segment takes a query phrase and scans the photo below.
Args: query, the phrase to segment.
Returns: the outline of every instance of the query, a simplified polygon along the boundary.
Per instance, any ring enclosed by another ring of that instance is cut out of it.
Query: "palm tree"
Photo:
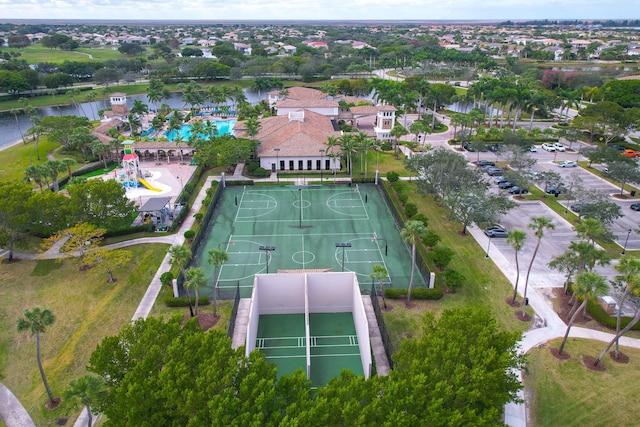
[[[18,120],[18,114],[20,114],[21,110],[19,109],[11,109],[10,112],[10,114],[14,116],[16,124],[16,126],[19,131],[23,144],[26,144],[25,138]]]
[[[527,292],[530,274],[531,270],[537,254],[545,229],[555,229],[555,225],[550,218],[546,217],[531,217],[531,222],[528,227],[534,230],[534,234],[538,239],[528,268],[525,283],[523,300],[522,309],[522,317],[526,316],[526,310]]]
[[[191,250],[185,246],[181,245],[173,245],[168,251],[170,258],[170,263],[173,267],[178,266],[184,281],[188,279],[185,272],[184,268],[191,258],[192,254]],[[187,297],[190,310],[191,317],[195,316],[194,315],[189,294],[187,290]]]
[[[25,174],[26,178],[36,183],[39,187],[41,192],[44,192],[43,186],[44,184],[45,178],[48,174],[48,172],[44,166],[45,165],[31,165],[25,169]]]
[[[186,270],[186,275],[188,279],[183,285],[188,296],[189,293],[189,289],[194,289],[195,293],[195,315],[198,316],[199,296],[199,291],[200,287],[205,286],[206,282],[204,270],[202,267],[192,267]]]
[[[352,160],[353,154],[357,153],[357,146],[355,138],[353,134],[344,134],[340,139],[340,144],[342,151],[346,154],[347,158],[347,165],[351,180],[353,177],[353,172],[352,168],[353,164]]]
[[[77,403],[75,406],[76,408],[78,403],[84,406],[87,412],[87,427],[92,427],[93,423],[93,416],[91,408],[94,407],[106,396],[107,392],[103,381],[99,377],[87,375],[70,381],[69,388],[65,391],[64,396],[65,400]]]
[[[526,238],[526,233],[520,230],[514,230],[509,232],[507,238],[507,242],[514,248],[515,252],[516,274],[517,274],[512,301],[512,304],[515,304],[517,293],[520,275],[520,270],[518,256],[519,251],[523,248]]]
[[[140,118],[136,114],[130,113],[127,118],[131,132],[131,135],[134,136],[140,132],[136,131],[141,128],[142,124]]]
[[[578,298],[582,299],[582,303],[580,307],[574,311],[569,322],[561,345],[558,351],[558,354],[562,354],[568,338],[569,332],[578,314],[587,304],[589,299],[592,299],[605,294],[608,290],[606,279],[599,274],[594,272],[586,272],[579,274],[576,278],[576,293]]]
[[[595,243],[596,240],[603,240],[612,241],[612,235],[606,228],[600,220],[593,218],[584,218],[574,227],[579,237],[586,239],[590,243]]]
[[[59,173],[66,170],[66,168],[60,161],[56,160],[48,160],[44,165],[47,171],[53,182],[54,192],[59,192],[59,186],[58,179]]]
[[[412,266],[410,279],[407,296],[406,305],[408,306],[410,302],[411,292],[414,278],[416,261],[416,248],[417,238],[421,236],[427,231],[422,221],[408,221],[400,232],[401,237],[405,243],[411,246]]]
[[[140,100],[134,100],[132,108],[130,109],[130,113],[140,116],[144,114],[148,114],[148,105],[144,103]]]
[[[36,337],[36,354],[39,371],[48,396],[50,405],[52,406],[56,404],[55,399],[48,384],[42,364],[40,350],[40,334],[45,332],[47,327],[53,324],[55,320],[55,317],[49,309],[43,309],[39,307],[35,307],[31,310],[27,309],[23,311],[23,316],[17,320],[17,331],[20,332],[28,330]]]
[[[373,272],[369,275],[373,279],[377,280],[379,285],[380,290],[379,292],[383,299],[383,304],[386,309],[386,301],[384,293],[384,289],[382,281],[383,278],[388,277],[388,272],[384,265],[377,264],[373,266]]]
[[[68,175],[68,178],[71,179],[72,175],[71,169],[71,165],[75,164],[76,162],[74,159],[70,158],[65,158],[61,160],[60,161],[61,165],[65,167],[67,171]]]
[[[214,268],[213,275],[213,291],[214,317],[218,317],[217,312],[217,282],[218,284],[217,270],[221,265],[228,261],[228,254],[223,250],[219,248],[208,251],[208,263],[213,264]]]
[[[394,141],[395,155],[396,159],[398,158],[399,154],[399,148],[398,139],[403,136],[408,134],[408,132],[405,127],[399,124],[397,124],[391,129],[390,134],[390,136],[394,137]]]

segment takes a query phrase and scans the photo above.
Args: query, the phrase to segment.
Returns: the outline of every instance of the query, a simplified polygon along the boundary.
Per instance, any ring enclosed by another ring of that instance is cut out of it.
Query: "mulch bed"
[[[519,310],[515,312],[515,317],[519,320],[523,322],[528,322],[532,320],[532,316],[526,313],[525,314],[523,317],[522,312],[523,311]]]
[[[557,288],[552,290],[555,297],[558,301],[558,308],[559,306],[558,314],[561,319],[567,323],[568,323],[570,319],[569,314],[574,306],[567,304],[571,298],[571,294],[565,294],[563,288]],[[588,313],[584,318],[580,313],[576,318],[574,325],[579,324],[584,324],[592,320]],[[574,303],[580,304],[580,301],[575,301]]]
[[[18,258],[14,258],[10,261],[7,257],[7,259],[2,259],[1,263],[4,264],[11,264],[16,263],[21,261],[22,260]]]
[[[521,307],[521,302],[516,299],[516,301],[515,302],[511,302],[513,301],[512,297],[509,297],[505,299],[505,302],[510,306],[515,308],[516,307]]]
[[[220,316],[214,317],[212,313],[199,313],[197,317],[198,321],[198,325],[205,331],[209,330],[211,328],[217,324],[220,319]],[[185,324],[191,317],[188,311],[183,317],[183,324]]]
[[[587,369],[594,371],[603,372],[607,369],[603,363],[599,363],[597,366],[593,366],[596,360],[596,358],[592,356],[583,355],[581,358],[582,363]]]
[[[629,356],[621,352],[617,353],[620,355],[617,359],[615,356],[615,351],[611,351],[609,354],[612,361],[616,362],[617,363],[622,363],[624,364],[629,363],[630,359]]]
[[[571,358],[570,354],[569,353],[565,351],[561,354],[558,353],[559,349],[556,347],[550,347],[550,352],[556,359],[561,360],[567,360]]]
[[[61,402],[61,398],[59,397],[54,397],[53,404],[51,401],[47,401],[45,405],[46,408],[50,410],[53,409],[57,408],[60,404]]]

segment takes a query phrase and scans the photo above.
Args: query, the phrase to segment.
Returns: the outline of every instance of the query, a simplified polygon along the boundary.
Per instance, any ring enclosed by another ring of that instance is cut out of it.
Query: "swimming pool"
[[[238,120],[215,120],[213,122],[218,130],[217,135],[231,135],[235,124]],[[182,141],[188,141],[188,140],[192,133],[190,124],[183,125],[178,131],[178,134],[182,136]],[[171,130],[164,133],[164,136],[170,141],[174,141],[176,138],[176,131]]]

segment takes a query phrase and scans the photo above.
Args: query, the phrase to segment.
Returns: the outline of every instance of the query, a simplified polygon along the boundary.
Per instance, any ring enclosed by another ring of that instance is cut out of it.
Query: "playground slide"
[[[158,188],[152,186],[143,178],[139,177],[138,179],[140,183],[150,190],[158,192],[161,192],[162,190]]]

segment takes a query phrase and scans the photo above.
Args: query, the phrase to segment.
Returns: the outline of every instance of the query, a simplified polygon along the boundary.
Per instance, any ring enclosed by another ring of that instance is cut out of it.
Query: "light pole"
[[[269,270],[270,253],[276,250],[276,246],[260,246],[258,250],[265,251],[266,259],[265,263],[266,265],[266,271],[267,275],[269,273],[268,268]]]
[[[344,272],[344,268],[345,252],[345,248],[349,248],[351,247],[351,243],[347,242],[345,243],[337,243],[335,244],[336,248],[342,248],[342,270],[340,271]]]
[[[376,237],[372,240],[376,241],[380,241],[380,240],[384,241],[385,245],[385,256],[387,256],[388,252],[388,245],[387,240],[383,238]]]
[[[491,244],[491,243],[493,236],[488,236],[489,238],[489,240],[486,253],[485,258],[490,258],[489,253],[490,248]]]
[[[276,171],[277,181],[279,184],[279,175],[278,171],[280,167],[279,162],[279,154],[280,148],[274,148],[274,150],[276,153],[277,160],[276,163]]]
[[[621,255],[625,255],[626,251],[627,244],[631,233],[632,231],[632,229],[629,229],[627,234]]]
[[[319,152],[320,152],[321,160],[320,166],[321,176],[321,184],[323,181],[323,167],[322,162],[323,164],[323,158],[325,151],[325,149],[320,149]]]

